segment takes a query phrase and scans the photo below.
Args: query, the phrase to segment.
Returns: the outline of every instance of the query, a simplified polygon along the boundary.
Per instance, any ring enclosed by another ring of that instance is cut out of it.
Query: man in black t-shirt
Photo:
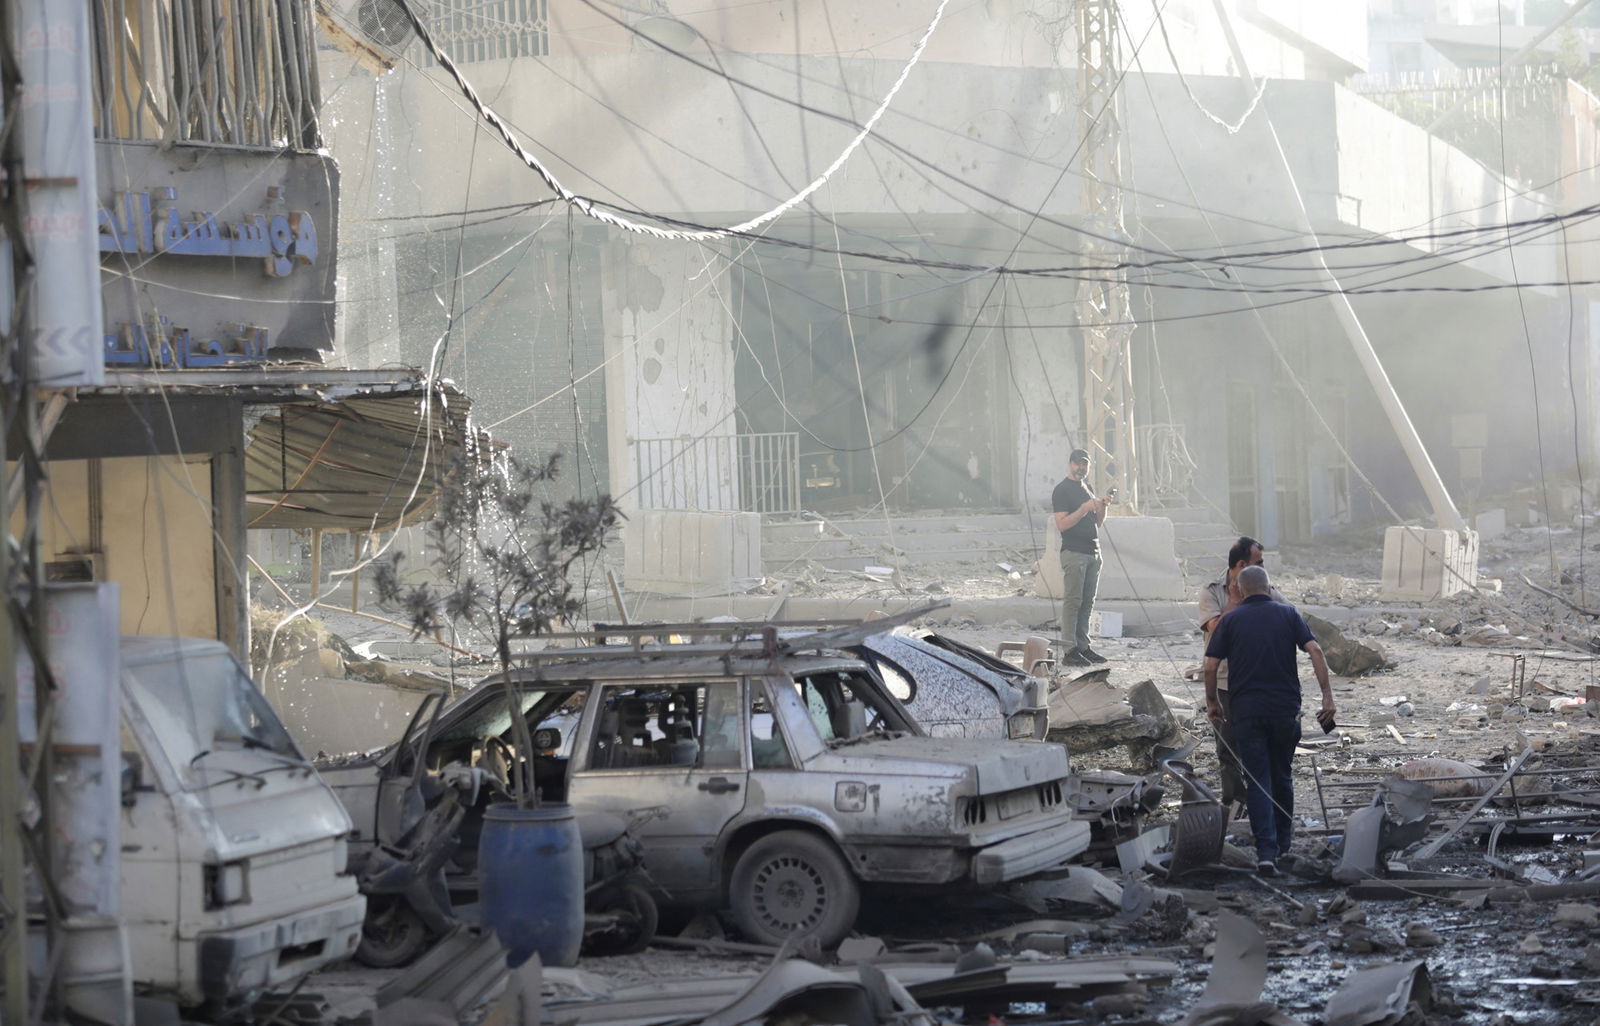
[[[1088,634],[1089,620],[1094,604],[1102,562],[1099,550],[1097,529],[1104,519],[1108,501],[1095,496],[1086,481],[1090,458],[1087,450],[1075,449],[1070,453],[1068,475],[1054,489],[1052,499],[1055,526],[1061,533],[1060,561],[1063,573],[1063,590],[1061,624],[1062,641],[1070,649],[1062,661],[1067,666],[1086,666],[1107,661],[1090,648]]]

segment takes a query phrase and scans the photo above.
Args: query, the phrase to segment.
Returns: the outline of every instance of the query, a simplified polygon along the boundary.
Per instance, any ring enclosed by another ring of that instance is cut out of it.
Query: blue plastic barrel
[[[533,808],[520,808],[509,802],[488,807],[479,844],[478,874],[483,924],[495,931],[507,953],[507,966],[518,967],[536,952],[545,966],[571,966],[577,964],[584,922],[583,849],[571,804],[549,802]]]

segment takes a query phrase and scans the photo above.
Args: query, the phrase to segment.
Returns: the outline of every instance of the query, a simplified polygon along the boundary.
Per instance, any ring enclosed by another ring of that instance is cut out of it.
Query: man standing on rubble
[[[1207,646],[1221,616],[1240,605],[1244,597],[1238,581],[1238,573],[1247,566],[1263,566],[1264,558],[1262,544],[1248,536],[1241,536],[1232,546],[1227,556],[1227,569],[1221,578],[1206,585],[1199,595],[1199,621]],[[1214,725],[1221,789],[1221,800],[1231,817],[1234,803],[1244,801],[1245,793],[1232,733],[1227,721],[1229,712],[1228,665],[1224,659],[1219,665],[1217,673],[1217,689],[1224,720]],[[1275,587],[1269,593],[1274,602],[1286,602]]]
[[[1081,667],[1107,661],[1089,647],[1089,621],[1095,600],[1102,561],[1099,549],[1097,528],[1104,520],[1109,499],[1096,497],[1085,482],[1091,457],[1085,449],[1075,448],[1069,455],[1069,473],[1054,489],[1052,497],[1054,526],[1061,532],[1060,564],[1063,574],[1061,627],[1062,641],[1070,649],[1062,658],[1062,665]]]
[[[1302,617],[1290,606],[1272,599],[1270,579],[1262,566],[1246,566],[1236,576],[1244,599],[1221,617],[1208,642],[1203,670],[1209,719],[1215,724],[1230,723],[1246,785],[1246,799],[1257,852],[1257,870],[1264,875],[1276,875],[1278,859],[1287,854],[1292,840],[1294,804],[1292,766],[1295,747],[1300,738],[1301,690],[1295,649],[1303,649],[1310,657],[1323,699],[1317,720],[1325,725],[1333,723],[1335,711],[1327,666],[1321,649]],[[1223,659],[1230,663],[1230,713],[1225,717],[1218,695],[1217,670]]]

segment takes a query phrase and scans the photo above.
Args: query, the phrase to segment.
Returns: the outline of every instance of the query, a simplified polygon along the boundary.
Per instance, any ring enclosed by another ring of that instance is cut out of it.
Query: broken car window
[[[795,769],[794,761],[765,691],[759,684],[753,684],[750,693],[750,719],[752,762],[755,769]]]
[[[704,684],[667,684],[643,686],[606,686],[599,697],[598,723],[590,758],[590,769],[628,769],[645,767],[732,768],[742,767],[741,734],[741,713],[738,682],[729,681]]]
[[[873,681],[859,674],[843,671],[823,671],[800,677],[797,683],[811,719],[821,738],[831,744],[849,741],[879,733],[908,729],[888,696],[880,692]]]

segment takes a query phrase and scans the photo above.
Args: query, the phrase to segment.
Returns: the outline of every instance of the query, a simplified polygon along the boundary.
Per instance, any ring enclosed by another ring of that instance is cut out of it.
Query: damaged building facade
[[[224,16],[225,34],[200,29],[186,1],[94,4],[85,26],[93,57],[87,105],[93,119],[93,171],[103,327],[103,385],[57,394],[46,406],[44,510],[39,531],[48,580],[114,582],[121,586],[121,633],[218,638],[249,661],[249,530],[277,527],[369,530],[389,528],[426,508],[442,456],[464,439],[466,399],[408,368],[366,371],[336,365],[333,352],[340,174],[319,133],[320,95],[314,24],[305,0],[272,0],[259,19]]]
[[[1115,232],[1087,214],[1075,14],[1080,5],[1013,3],[949,12],[866,143],[797,210],[749,236],[686,244],[627,233],[551,205],[548,188],[491,133],[474,127],[469,104],[402,25],[390,33],[399,65],[378,78],[326,47],[327,135],[343,171],[345,345],[368,364],[440,354],[445,372],[474,393],[484,420],[521,449],[563,449],[577,460],[571,486],[612,491],[629,508],[746,511],[776,522],[804,510],[840,517],[953,510],[1018,512],[1040,533],[1052,488],[1084,430],[1085,323],[1132,320],[1128,372],[1140,511],[1213,520],[1212,536],[1248,532],[1271,544],[1302,541],[1351,521],[1425,514],[1424,493],[1326,295],[1343,288],[1452,496],[1471,515],[1475,496],[1536,482],[1522,454],[1544,439],[1548,475],[1588,458],[1593,444],[1590,317],[1582,286],[1507,288],[1583,278],[1580,255],[1562,250],[1559,221],[1494,234],[1485,227],[1549,217],[1594,195],[1591,96],[1552,78],[1508,116],[1560,123],[1562,144],[1537,161],[1520,155],[1504,177],[1470,141],[1486,116],[1480,103],[1435,125],[1377,87],[1348,87],[1366,63],[1365,12],[1272,4],[1184,5],[1159,28],[1146,11],[1123,12],[1117,102],[1124,224]],[[928,11],[852,11],[845,24],[773,3],[678,17],[552,6],[484,25],[443,3],[429,24],[477,89],[573,193],[706,226],[734,225],[797,192],[842,152],[900,75]],[[1125,316],[1086,308],[1077,279],[1127,261]],[[1338,285],[1310,267],[1311,236],[1292,232],[1301,202]],[[866,50],[837,55],[830,32],[873,41]],[[805,57],[766,53],[775,38]],[[1119,261],[1089,247],[1111,237]]]

